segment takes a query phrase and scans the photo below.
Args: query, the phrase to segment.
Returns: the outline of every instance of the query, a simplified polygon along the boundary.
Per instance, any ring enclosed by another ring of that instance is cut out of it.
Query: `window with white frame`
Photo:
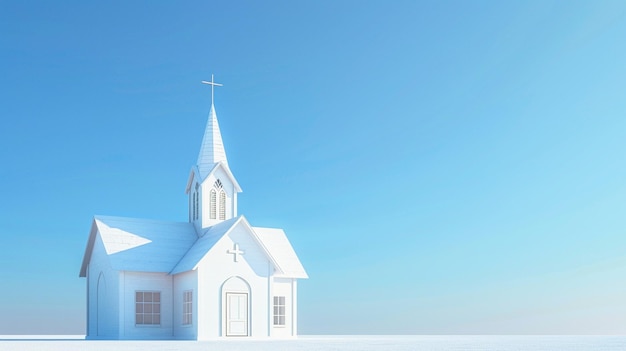
[[[193,294],[191,290],[188,290],[183,292],[183,320],[182,324],[184,325],[188,325],[192,324],[192,318],[193,314],[192,310],[193,304]]]
[[[224,190],[220,191],[219,204],[219,218],[220,220],[224,220],[225,218],[225,213],[226,199],[226,195],[224,191],[222,191]]]
[[[195,214],[194,219],[198,219],[199,217],[199,210],[200,212],[199,204],[199,200],[200,194],[199,189],[200,187],[198,183],[196,183],[195,188]]]
[[[215,189],[211,189],[210,194],[210,219],[216,219],[216,191]]]
[[[194,190],[193,194],[192,203],[192,210],[193,208],[192,215],[192,220],[195,220],[196,218],[196,214],[197,210],[196,205],[196,198],[197,194]]]
[[[161,306],[160,302],[161,294],[157,291],[136,291],[135,297],[136,311],[136,325],[160,325],[161,321]]]
[[[274,304],[273,309],[274,314],[273,317],[273,325],[276,326],[284,326],[285,324],[285,296],[274,296],[273,299]]]

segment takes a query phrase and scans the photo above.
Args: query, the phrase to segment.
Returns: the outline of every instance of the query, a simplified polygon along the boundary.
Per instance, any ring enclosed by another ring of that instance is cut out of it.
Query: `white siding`
[[[198,298],[197,270],[183,273],[173,276],[174,284],[174,314],[173,318],[174,330],[174,337],[177,339],[188,339],[193,340],[197,339],[197,328],[198,312],[197,314]],[[193,296],[192,308],[193,306],[192,325],[183,325],[183,293],[188,290],[192,291]]]
[[[198,340],[214,339],[225,335],[224,324],[224,305],[222,284],[232,277],[238,277],[244,280],[250,287],[250,296],[249,329],[251,337],[267,337],[269,333],[268,315],[269,311],[269,277],[273,268],[262,250],[243,224],[239,224],[227,235],[220,239],[211,250],[200,262],[198,266]],[[232,250],[235,242],[245,253],[239,257],[238,262],[234,261],[233,254],[227,254],[228,250]]]
[[[88,306],[87,339],[117,339],[119,335],[118,314],[118,296],[117,292],[119,284],[119,273],[111,268],[104,246],[99,233],[97,233],[87,273],[88,283],[87,287],[88,291]],[[98,287],[100,281],[100,296],[98,296]]]
[[[270,323],[272,323],[272,336],[280,338],[295,336],[296,334],[293,322],[295,320],[294,316],[295,312],[294,303],[295,301],[293,293],[293,285],[294,279],[280,278],[273,278],[273,283],[272,290],[273,296],[285,296],[285,326],[277,326],[273,324],[273,318],[270,318]],[[271,317],[273,317],[273,298],[271,301]]]
[[[173,333],[173,277],[165,273],[125,272],[121,272],[122,278],[119,291],[120,295],[120,321],[122,333],[119,339],[173,339]],[[159,291],[161,294],[161,325],[139,326],[135,324],[135,291]]]
[[[292,279],[292,305],[291,303],[292,311],[292,336],[296,337],[298,334],[298,307],[297,309],[298,303],[297,280],[298,279]]]

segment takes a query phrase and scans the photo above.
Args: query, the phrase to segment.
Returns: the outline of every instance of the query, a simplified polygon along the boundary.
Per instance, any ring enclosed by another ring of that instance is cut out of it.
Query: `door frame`
[[[225,302],[226,306],[225,311],[226,309],[225,318],[226,318],[225,323],[226,330],[225,336],[230,337],[246,337],[250,335],[249,326],[250,320],[249,322],[250,315],[249,298],[249,294],[246,292],[238,292],[234,291],[228,292],[228,290],[225,294],[226,300]],[[245,334],[230,334],[230,302],[229,298],[232,294],[234,296],[236,295],[243,296],[245,303]]]

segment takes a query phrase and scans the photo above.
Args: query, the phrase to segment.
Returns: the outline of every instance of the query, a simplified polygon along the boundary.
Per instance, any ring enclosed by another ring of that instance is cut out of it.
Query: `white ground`
[[[470,351],[599,351],[626,351],[626,336],[304,336],[291,340],[263,340],[243,339],[200,342],[192,341],[96,341],[74,340],[46,340],[8,340],[9,336],[0,337],[0,351],[84,351],[88,350],[111,351],[149,350],[154,351],[300,351]]]

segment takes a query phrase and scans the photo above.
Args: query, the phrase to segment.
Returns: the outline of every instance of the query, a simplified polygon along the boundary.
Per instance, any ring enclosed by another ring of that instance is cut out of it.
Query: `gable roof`
[[[110,216],[95,216],[93,222],[79,277],[85,277],[87,266],[90,260],[97,233],[99,232],[101,237],[112,268],[118,270],[153,272],[170,272],[183,255],[187,252],[197,239],[196,233],[193,224],[184,222],[173,222]]]
[[[222,168],[229,178],[233,184],[236,192],[242,192],[241,188],[234,176],[230,170],[227,164],[221,162],[217,162],[206,176],[202,176],[199,170],[198,166],[193,166],[191,170],[185,190],[185,193],[188,194],[192,188],[194,178],[198,177],[198,182],[201,183],[212,174],[216,172],[218,168]]]
[[[112,268],[116,270],[177,274],[195,269],[204,256],[211,250],[218,241],[238,225],[244,225],[258,243],[276,269],[279,277],[304,278],[308,277],[282,229],[251,227],[244,216],[232,218],[205,229],[202,236],[198,237],[194,224],[185,222],[172,222],[109,216],[95,216],[93,222],[79,277],[85,277],[97,234],[101,237]]]
[[[181,273],[195,269],[197,265],[200,261],[222,237],[232,230],[238,222],[242,220],[243,216],[239,216],[223,221],[212,226],[205,230],[204,233],[185,254],[171,271],[170,273],[173,274]]]
[[[282,274],[276,276],[280,276],[292,278],[308,278],[308,276],[296,254],[285,233],[282,229],[274,228],[253,227],[253,229],[267,250],[272,254],[273,258]]]

